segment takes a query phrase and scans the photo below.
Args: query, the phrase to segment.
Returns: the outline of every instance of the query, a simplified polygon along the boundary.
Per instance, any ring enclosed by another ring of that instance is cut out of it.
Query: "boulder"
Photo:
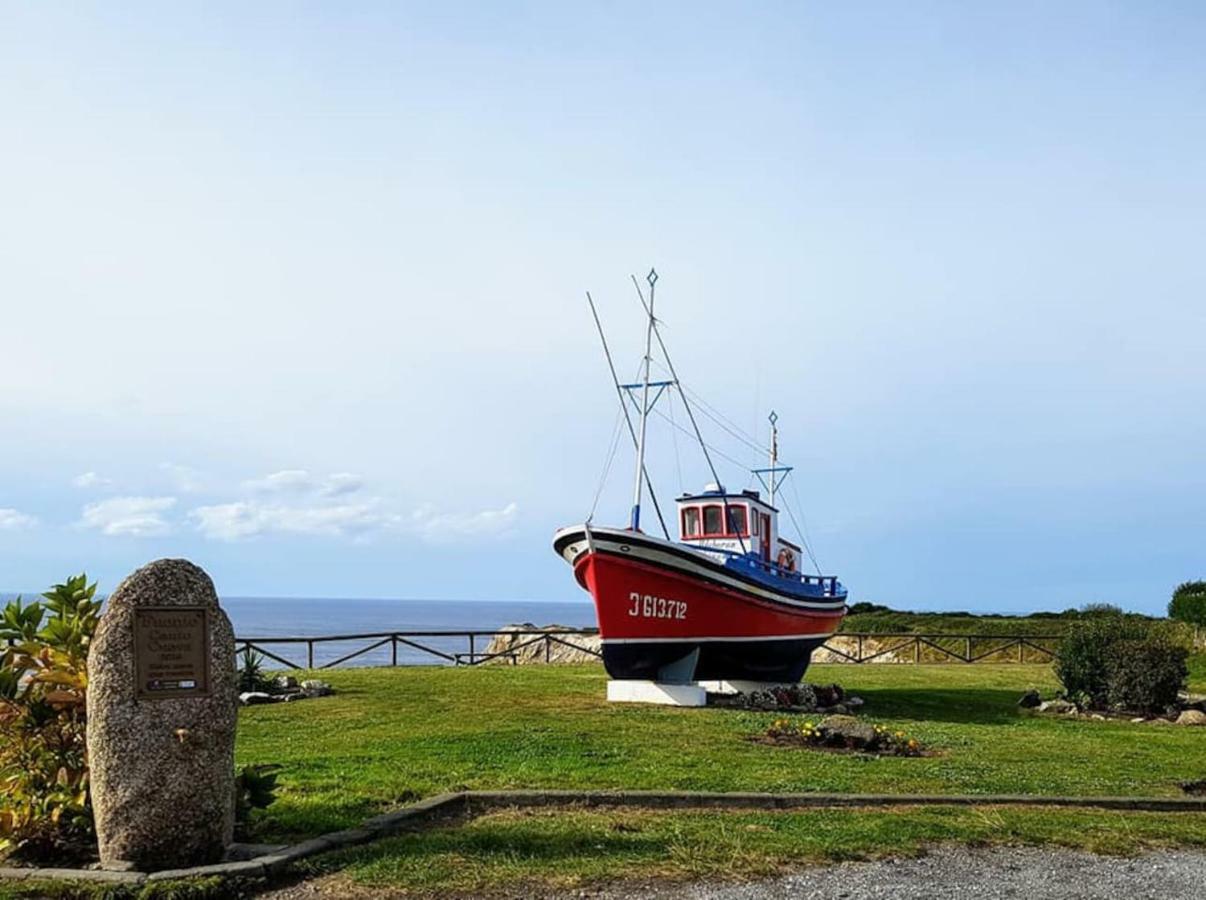
[[[524,634],[520,632],[551,632],[566,631],[568,627],[559,625],[536,626],[530,623],[507,625],[496,632],[482,655],[494,657],[486,660],[486,664],[556,664],[594,662],[600,661],[601,641],[597,634],[555,634],[547,642],[537,634]]]
[[[843,704],[853,712],[862,708],[866,704],[863,698],[856,696],[847,696]]]
[[[1197,709],[1206,712],[1206,695],[1200,694],[1182,692],[1179,696],[1179,702],[1182,707],[1186,709]]]
[[[109,598],[92,643],[88,659],[87,734],[92,800],[101,866],[119,868],[131,862],[143,871],[219,863],[234,833],[234,743],[238,704],[233,630],[206,572],[184,559],[163,559],[139,569],[122,582]]]
[[[1206,713],[1196,709],[1189,709],[1180,713],[1176,720],[1176,724],[1188,726],[1206,726]]]
[[[812,686],[804,683],[797,683],[788,687],[790,697],[792,706],[802,711],[814,711],[817,707],[816,695]]]
[[[1039,707],[1042,702],[1040,694],[1037,689],[1030,689],[1024,693],[1018,701],[1017,705],[1022,708],[1034,708]]]
[[[825,743],[831,746],[839,746],[855,749],[873,750],[878,744],[879,737],[873,726],[848,715],[832,715],[822,720],[816,728]]]
[[[283,698],[264,692],[251,691],[240,693],[238,698],[240,704],[245,706],[267,704],[278,702]]]
[[[274,680],[273,684],[275,688],[282,691],[293,690],[298,688],[298,682],[295,677],[288,675],[278,675]]]
[[[845,695],[844,691],[838,684],[832,684],[828,685],[817,685],[813,686],[818,708],[826,708],[831,707],[843,702]]]
[[[1078,711],[1076,705],[1067,700],[1059,699],[1053,699],[1039,704],[1036,708],[1037,712],[1061,715],[1065,715],[1074,714]]]
[[[300,687],[303,695],[310,698],[332,695],[334,691],[333,687],[328,683],[320,680],[307,680],[300,683]]]

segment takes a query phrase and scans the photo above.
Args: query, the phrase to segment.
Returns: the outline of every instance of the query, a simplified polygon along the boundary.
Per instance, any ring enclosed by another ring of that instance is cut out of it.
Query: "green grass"
[[[815,810],[790,813],[716,812],[707,814],[636,811],[505,811],[487,815],[466,824],[402,836],[314,860],[305,867],[312,874],[333,873],[331,887],[341,896],[382,897],[393,889],[417,894],[520,895],[525,885],[547,889],[623,879],[739,879],[766,875],[812,863],[917,854],[934,843],[956,841],[984,844],[1054,844],[1102,853],[1127,854],[1162,846],[1206,847],[1206,817],[1195,814],[1153,814],[1007,808],[919,808],[884,810]]]
[[[293,838],[354,825],[364,818],[421,796],[449,790],[520,788],[666,789],[928,793],[1020,793],[1092,795],[1177,796],[1179,780],[1206,777],[1201,731],[1169,726],[1040,718],[1018,711],[1015,700],[1028,685],[1055,690],[1049,667],[1008,665],[890,666],[813,666],[809,681],[838,681],[866,699],[865,718],[907,732],[940,751],[935,757],[871,759],[752,744],[747,737],[763,730],[776,714],[609,704],[604,701],[605,676],[599,666],[424,668],[331,671],[338,695],[300,703],[249,707],[240,712],[238,762],[282,764],[280,798],[258,824],[262,838]],[[1201,659],[1194,668],[1197,689],[1206,688]]]

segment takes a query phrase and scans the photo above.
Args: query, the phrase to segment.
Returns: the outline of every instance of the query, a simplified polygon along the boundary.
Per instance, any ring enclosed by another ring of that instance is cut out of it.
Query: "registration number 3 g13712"
[[[685,620],[687,612],[687,606],[686,602],[640,594],[632,591],[630,598],[632,605],[628,612],[629,616],[651,618]]]

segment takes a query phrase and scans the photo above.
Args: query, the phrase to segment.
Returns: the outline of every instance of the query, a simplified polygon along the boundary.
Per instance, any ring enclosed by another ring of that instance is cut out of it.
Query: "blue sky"
[[[186,555],[209,569],[225,594],[572,599],[579,591],[548,545],[555,527],[581,520],[590,506],[614,423],[615,402],[582,293],[592,290],[623,369],[635,371],[642,322],[626,278],[656,264],[664,329],[684,383],[763,441],[765,413],[775,407],[818,559],[862,598],[903,607],[1025,610],[1106,601],[1155,612],[1178,581],[1204,575],[1204,234],[1206,227],[1206,15],[1198,4],[297,4],[0,4],[0,347],[0,589],[33,590],[82,568],[110,587],[134,566],[161,555]],[[664,496],[706,480],[697,452],[655,422],[650,461]],[[598,520],[625,521],[630,461],[621,454],[601,501]],[[708,439],[741,462],[752,455],[707,421]],[[726,482],[744,485],[739,467],[725,463]]]

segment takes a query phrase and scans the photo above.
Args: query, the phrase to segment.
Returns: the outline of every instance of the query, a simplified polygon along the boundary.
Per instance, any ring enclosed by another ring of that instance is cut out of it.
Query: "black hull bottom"
[[[744,680],[779,683],[796,683],[802,678],[809,664],[812,651],[823,643],[826,638],[806,638],[779,640],[722,641],[646,643],[604,643],[602,650],[605,669],[613,679],[670,680]],[[697,648],[700,652],[691,675],[683,674],[683,663]],[[675,677],[667,679],[665,671],[673,671]]]

